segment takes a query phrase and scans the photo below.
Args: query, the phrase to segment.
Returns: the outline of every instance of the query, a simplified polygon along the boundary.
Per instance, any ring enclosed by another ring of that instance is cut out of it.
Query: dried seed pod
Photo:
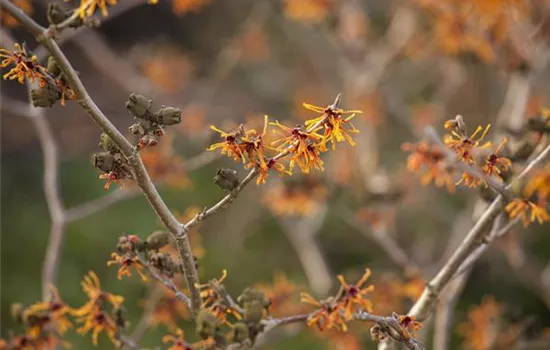
[[[227,192],[231,192],[237,188],[239,184],[239,180],[236,171],[232,169],[226,169],[222,168],[218,170],[216,175],[213,179],[216,184],[223,190]]]
[[[248,339],[249,339],[249,332],[247,324],[243,322],[237,322],[234,326],[231,332],[231,338],[232,342],[238,343],[242,343]]]
[[[198,314],[196,318],[196,332],[201,338],[206,339],[211,338],[209,337],[214,337],[220,328],[220,320],[213,315],[205,309],[201,309]]]
[[[41,88],[31,89],[31,99],[33,106],[38,107],[51,107],[57,101],[61,98],[62,94],[57,87],[53,79],[48,79],[46,85]]]
[[[115,322],[115,323],[120,330],[125,329],[129,324],[129,323],[126,319],[125,315],[126,311],[123,306],[119,306],[113,310],[113,314]]]
[[[385,340],[388,336],[388,334],[384,331],[382,329],[379,325],[376,325],[372,327],[371,326],[370,331],[371,339],[375,342],[380,342]]]
[[[120,153],[118,146],[112,140],[105,132],[100,135],[100,139],[99,146],[106,151],[112,154],[119,153]]]
[[[104,172],[108,172],[113,171],[116,165],[115,157],[110,153],[106,152],[102,152],[100,153],[95,153],[93,156],[93,165]]]
[[[60,75],[61,74],[61,70],[57,64],[54,57],[53,56],[49,56],[47,62],[46,70],[53,76],[56,77]]]
[[[130,125],[128,129],[130,133],[136,136],[138,136],[140,137],[146,134],[146,131],[142,123],[139,122],[137,123]]]
[[[126,103],[126,107],[130,113],[135,117],[140,119],[149,120],[153,120],[154,118],[151,109],[152,105],[152,101],[141,95],[135,94],[131,94],[127,102]]]
[[[169,232],[163,231],[155,231],[148,236],[146,241],[147,245],[147,249],[158,250],[163,247],[170,243],[171,239],[171,235]]]
[[[173,107],[167,107],[163,106],[160,110],[155,113],[155,121],[162,125],[172,125],[179,124],[182,119],[182,113],[180,109]]]

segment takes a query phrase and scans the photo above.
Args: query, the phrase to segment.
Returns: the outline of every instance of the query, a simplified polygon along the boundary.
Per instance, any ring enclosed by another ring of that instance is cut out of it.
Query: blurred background
[[[542,0],[391,0],[162,0],[153,6],[137,1],[120,1],[97,28],[69,29],[60,36],[62,47],[96,103],[121,131],[133,122],[124,105],[130,93],[138,93],[154,100],[155,106],[168,105],[183,109],[183,123],[170,129],[159,145],[143,152],[143,158],[165,201],[183,219],[218,201],[224,195],[212,180],[218,167],[234,168],[242,179],[246,173],[241,164],[204,150],[219,138],[208,126],[212,123],[226,132],[241,123],[261,129],[264,114],[292,126],[316,116],[301,106],[305,102],[326,107],[342,91],[344,108],[364,111],[355,118],[357,147],[340,144],[336,151],[324,154],[325,171],[282,178],[271,175],[265,185],[250,184],[232,205],[204,223],[191,236],[202,282],[220,276],[222,269],[228,269],[227,288],[236,296],[247,286],[261,284],[269,295],[278,297],[273,312],[284,316],[308,309],[298,303],[300,290],[322,298],[338,289],[337,273],[353,282],[368,267],[374,271],[369,281],[377,287],[373,297],[376,314],[406,313],[427,282],[459,244],[486,203],[479,198],[479,190],[457,189],[456,193],[421,184],[419,177],[407,171],[403,142],[418,142],[429,124],[441,131],[443,122],[461,113],[472,131],[477,125],[494,124],[488,137],[498,144],[503,133],[515,131],[550,103],[549,68],[550,2]],[[117,281],[116,267],[106,266],[121,234],[134,234],[144,237],[161,226],[144,197],[133,188],[105,190],[89,158],[98,149],[99,129],[75,102],[42,110],[58,153],[52,168],[58,170],[56,187],[71,219],[60,225],[52,225],[44,192],[44,145],[53,145],[37,135],[38,127],[27,108],[26,86],[2,80],[1,159],[1,338],[20,330],[8,313],[12,302],[30,304],[41,299],[41,281],[46,249],[51,244],[50,229],[63,242],[56,285],[69,305],[81,305],[86,299],[79,282],[90,269],[97,273],[105,290],[125,296],[131,335],[148,327],[139,345],[154,348],[175,325],[188,330],[190,323],[168,293],[140,282],[138,277]],[[529,349],[550,347],[550,245],[549,226],[533,225],[527,230],[519,226],[493,244],[479,261],[450,287],[434,317],[425,323],[420,337],[430,349]],[[366,325],[354,322],[350,333],[320,333],[292,325],[272,334],[262,349],[375,349]],[[43,60],[45,52],[9,15],[2,13],[2,47],[12,48],[11,40],[23,42]],[[14,0],[45,26],[47,1]],[[93,349],[89,337],[69,332],[67,338],[75,349]],[[112,348],[108,340],[102,338],[99,348]]]

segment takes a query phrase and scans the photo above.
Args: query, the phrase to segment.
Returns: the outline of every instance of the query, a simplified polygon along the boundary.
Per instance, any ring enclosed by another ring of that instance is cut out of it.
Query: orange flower
[[[241,315],[228,304],[225,293],[225,288],[221,283],[227,278],[227,271],[223,269],[222,276],[218,279],[214,279],[205,284],[196,286],[201,290],[200,295],[203,300],[201,307],[207,309],[218,319],[223,323],[227,323],[226,315],[231,314],[236,318],[241,320]]]
[[[120,266],[117,277],[120,280],[125,276],[131,277],[131,273],[130,269],[132,265],[141,278],[143,282],[147,282],[147,277],[143,273],[143,269],[144,267],[135,254],[131,252],[122,255],[112,252],[111,256],[113,260],[108,261],[107,264],[109,266],[113,264],[119,264]]]
[[[102,174],[99,175],[99,179],[105,179],[107,180],[104,186],[104,190],[109,190],[111,185],[114,183],[119,185],[122,188],[126,187],[125,186],[123,180],[119,178],[117,174],[114,172],[110,172]]]
[[[301,302],[314,306],[318,308],[318,310],[312,313],[307,320],[307,325],[311,327],[316,326],[321,331],[335,327],[337,327],[344,331],[348,329],[345,319],[342,314],[343,308],[341,304],[331,297],[321,301],[316,300],[310,295],[306,293],[301,293]]]
[[[511,219],[518,217],[520,217],[525,227],[529,226],[530,223],[537,221],[542,224],[546,221],[550,221],[550,216],[544,207],[538,206],[534,203],[524,199],[516,198],[511,201],[505,206],[505,210],[508,214]]]
[[[455,184],[458,185],[464,183],[467,187],[472,188],[478,187],[480,185],[484,183],[484,181],[471,174],[468,172],[463,172],[461,179]]]
[[[0,12],[0,21],[1,25],[7,28],[14,28],[19,26],[21,23],[5,11]],[[15,5],[21,9],[22,11],[28,15],[33,15],[33,6],[32,1],[28,0],[16,0],[12,1]]]
[[[117,0],[81,0],[81,4],[77,10],[80,18],[92,17],[97,9],[100,9],[102,16],[106,17],[108,15],[107,6],[110,5],[117,5]]]
[[[524,189],[524,193],[526,197],[530,197],[536,194],[538,197],[538,204],[543,207],[550,196],[550,165],[547,165],[545,168],[536,172],[530,178],[527,184]]]
[[[482,167],[483,172],[490,176],[496,175],[498,178],[502,180],[500,175],[502,171],[506,171],[510,167],[512,163],[510,159],[504,157],[500,157],[499,154],[507,142],[505,137],[495,151],[486,157],[484,166]]]
[[[431,146],[426,142],[424,141],[417,145],[408,143],[404,143],[400,148],[404,151],[411,152],[407,160],[407,167],[410,172],[415,172],[422,168],[427,168],[421,180],[424,186],[433,181],[437,187],[441,187],[446,186],[449,192],[453,192],[455,189],[455,184],[453,179],[454,175],[454,170],[443,162],[445,157],[441,150],[435,146]]]
[[[93,343],[97,346],[98,336],[101,332],[105,332],[114,344],[118,346],[119,342],[117,338],[118,328],[115,321],[104,311],[105,305],[105,301],[111,304],[114,309],[119,309],[125,298],[101,290],[101,286],[97,275],[91,270],[81,283],[83,291],[89,296],[89,301],[79,309],[71,310],[72,314],[77,317],[77,322],[84,324],[76,331],[80,334],[84,334],[91,330]]]
[[[111,304],[115,308],[119,308],[124,301],[124,297],[102,291],[101,288],[100,282],[95,272],[91,271],[84,278],[81,284],[83,291],[89,296],[89,301],[85,305],[80,308],[75,310],[71,310],[71,314],[78,316],[83,316],[102,306],[103,302],[106,301]]]
[[[175,335],[171,334],[163,336],[162,341],[166,344],[172,343],[172,345],[167,349],[170,350],[191,350],[192,348],[186,343],[183,330],[179,329],[177,329]]]
[[[350,121],[354,117],[356,113],[363,113],[358,110],[350,110],[348,111],[340,109],[335,109],[329,106],[325,108],[305,103],[302,104],[307,109],[323,114],[320,117],[309,120],[305,122],[306,127],[310,128],[321,122],[321,124],[324,128],[323,144],[329,141],[332,143],[332,148],[334,151],[336,142],[348,141],[351,146],[356,146],[350,134],[354,134],[359,132]],[[345,118],[342,117],[347,114],[351,114]],[[350,128],[344,128],[345,124]]]
[[[330,7],[332,0],[285,0],[284,5],[284,11],[286,16],[292,19],[300,21],[313,22],[319,22],[325,18],[329,14]]]
[[[476,130],[471,136],[467,137],[467,135],[463,133],[460,133],[455,130],[451,131],[451,134],[446,134],[444,138],[444,142],[457,153],[459,159],[465,162],[473,165],[475,161],[472,154],[475,149],[481,148],[485,148],[490,146],[492,142],[487,142],[481,145],[481,143],[490,128],[489,124],[484,130],[482,134],[478,138],[477,135],[483,130],[482,126],[478,126]]]
[[[475,307],[468,311],[468,320],[459,325],[458,330],[464,337],[467,347],[476,350],[485,350],[490,348],[496,329],[495,330],[496,324],[499,320],[501,313],[501,306],[495,301],[493,297],[489,296],[483,298],[481,305]]]
[[[422,327],[421,323],[415,320],[415,316],[399,315],[398,318],[400,325],[404,335],[406,338],[410,338],[416,334],[414,333]]]
[[[26,78],[27,80],[32,83],[37,79],[41,87],[45,86],[46,82],[44,74],[45,70],[38,62],[36,55],[31,56],[27,53],[25,45],[21,46],[16,42],[14,51],[10,51],[5,49],[0,49],[0,57],[4,59],[0,62],[0,67],[4,68],[13,64],[14,66],[8,73],[3,74],[3,79],[15,80],[16,78],[19,83],[24,84]]]
[[[338,275],[337,277],[341,284],[341,289],[339,293],[338,301],[344,307],[344,317],[348,320],[353,319],[353,315],[357,308],[361,308],[368,312],[372,312],[373,308],[372,301],[365,299],[365,295],[374,291],[374,286],[370,285],[363,288],[363,284],[367,281],[371,274],[371,270],[366,268],[365,272],[355,284],[348,284],[342,275]]]
[[[55,286],[50,285],[50,296],[48,301],[34,304],[25,309],[23,316],[24,319],[28,319],[35,318],[43,321],[32,324],[27,334],[34,339],[38,339],[43,329],[53,327],[58,334],[62,335],[69,329],[72,327],[72,323],[67,319],[67,315],[70,311],[70,307],[62,301]]]

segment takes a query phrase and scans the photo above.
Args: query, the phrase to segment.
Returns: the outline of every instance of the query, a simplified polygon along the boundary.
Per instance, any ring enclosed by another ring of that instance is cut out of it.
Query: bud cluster
[[[131,168],[126,157],[122,153],[118,147],[106,133],[101,133],[99,145],[105,152],[101,152],[93,154],[93,163],[95,167],[105,173],[99,177],[108,180],[104,188],[109,189],[111,182],[118,182],[124,179],[132,179],[133,175]]]
[[[179,108],[162,106],[155,113],[153,110],[153,101],[141,95],[135,94],[131,94],[125,105],[130,114],[134,117],[136,122],[129,127],[129,132],[139,139],[138,148],[157,145],[160,139],[165,134],[164,127],[179,124],[182,118],[182,113]]]
[[[46,73],[39,87],[31,90],[31,100],[34,107],[51,107],[59,100],[61,100],[61,105],[65,105],[65,98],[74,99],[75,97],[75,92],[69,85],[68,80],[62,72],[54,58],[50,56],[47,62]]]

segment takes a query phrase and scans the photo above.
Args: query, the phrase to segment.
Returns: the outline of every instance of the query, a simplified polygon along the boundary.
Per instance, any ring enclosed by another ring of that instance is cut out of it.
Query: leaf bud
[[[182,119],[182,113],[179,108],[171,107],[165,107],[163,106],[160,110],[155,113],[155,118],[156,122],[162,125],[172,125],[179,124]]]
[[[236,170],[230,169],[226,169],[222,168],[217,170],[217,174],[215,175],[213,179],[216,185],[218,185],[222,190],[226,192],[230,192],[236,189],[239,185],[239,181]]]
[[[135,94],[132,93],[126,103],[126,107],[130,113],[135,117],[140,119],[149,120],[153,120],[153,115],[151,111],[152,101],[141,95]]]

